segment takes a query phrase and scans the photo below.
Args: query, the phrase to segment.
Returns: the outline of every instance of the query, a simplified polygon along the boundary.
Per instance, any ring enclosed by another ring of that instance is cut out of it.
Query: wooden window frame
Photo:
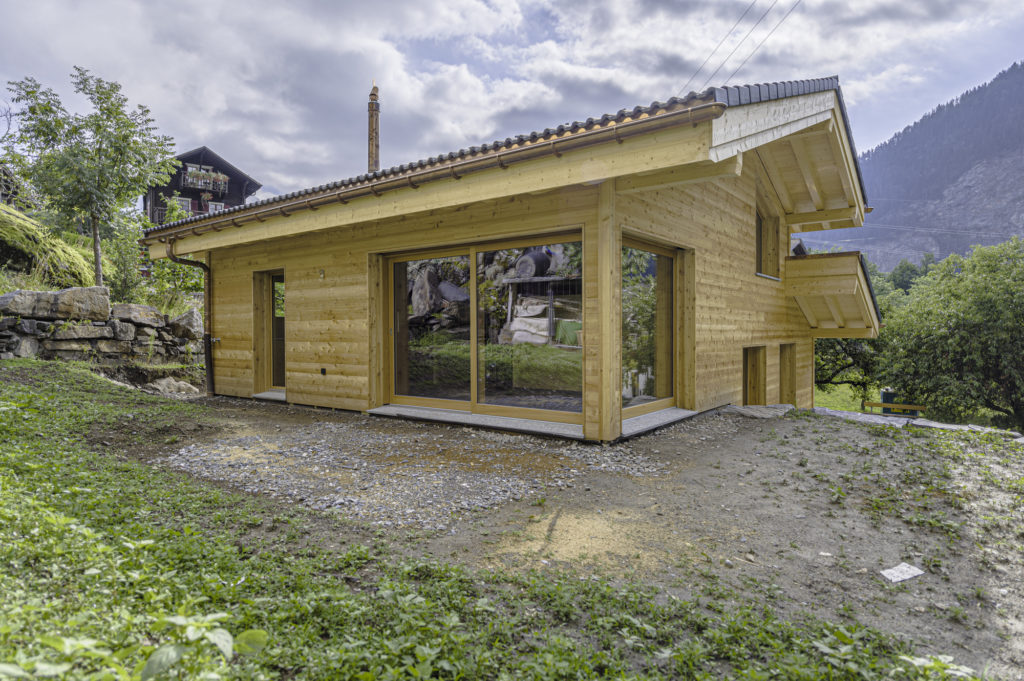
[[[779,225],[778,218],[771,216],[765,217],[766,213],[759,208],[755,212],[755,270],[757,275],[779,281],[780,273],[780,263],[779,252],[780,248]]]
[[[584,424],[585,406],[578,412],[571,412],[487,404],[477,402],[479,371],[479,333],[477,319],[477,261],[479,252],[563,242],[583,242],[583,230],[580,226],[574,229],[561,229],[527,237],[477,242],[431,249],[415,249],[383,254],[382,270],[383,298],[386,323],[382,327],[384,339],[382,350],[384,369],[382,396],[387,403],[411,406],[449,409],[474,414],[510,417],[580,425]],[[471,313],[470,336],[470,401],[400,395],[395,394],[395,355],[394,336],[395,332],[394,267],[396,263],[427,258],[468,255],[470,270],[470,305]],[[587,362],[583,351],[581,391],[585,399]],[[586,282],[584,274],[583,286],[585,291]]]
[[[622,420],[677,406],[679,383],[677,379],[679,372],[678,368],[682,341],[678,322],[680,305],[677,299],[679,294],[678,267],[679,250],[670,248],[637,238],[622,235],[622,248],[631,248],[645,251],[671,259],[671,274],[672,280],[669,286],[672,296],[670,308],[672,315],[669,327],[672,337],[671,357],[672,375],[670,382],[672,389],[671,395],[638,405],[621,408]]]
[[[287,388],[287,386],[274,386],[272,378],[273,365],[272,344],[272,324],[270,320],[273,302],[273,277],[278,275],[285,276],[285,271],[282,267],[270,270],[253,271],[253,348],[253,394],[259,394],[277,388]],[[284,372],[287,378],[287,353]]]

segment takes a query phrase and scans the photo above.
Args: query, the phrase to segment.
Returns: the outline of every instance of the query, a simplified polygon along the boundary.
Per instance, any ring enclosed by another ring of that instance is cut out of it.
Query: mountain
[[[886,272],[904,258],[916,263],[926,251],[941,259],[953,252],[964,253],[974,244],[992,245],[1006,240],[1012,235],[1024,235],[1024,61],[998,74],[991,82],[981,85],[938,107],[910,126],[859,157],[869,205],[874,208],[861,228],[801,235],[808,247],[863,251]]]

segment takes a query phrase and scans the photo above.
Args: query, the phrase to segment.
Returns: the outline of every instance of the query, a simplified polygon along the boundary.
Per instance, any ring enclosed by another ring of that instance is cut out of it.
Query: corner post
[[[616,194],[614,178],[600,184],[596,219],[586,222],[583,232],[584,286],[585,299],[584,310],[584,437],[589,440],[611,441],[621,436],[621,233],[616,215]]]

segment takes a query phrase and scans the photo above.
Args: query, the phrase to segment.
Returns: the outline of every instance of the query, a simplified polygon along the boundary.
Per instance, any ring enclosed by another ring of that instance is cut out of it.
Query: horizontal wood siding
[[[615,205],[620,224],[627,233],[679,248],[692,249],[695,271],[695,329],[694,349],[695,409],[702,410],[732,403],[740,404],[743,397],[743,347],[765,346],[767,362],[766,399],[769,403],[779,402],[779,343],[797,343],[797,398],[800,406],[811,406],[810,372],[813,361],[813,348],[807,323],[794,302],[786,297],[782,283],[756,274],[755,214],[756,196],[755,170],[745,163],[741,177],[725,178],[644,192],[621,193]],[[780,260],[788,251],[788,241],[783,233],[778,253]]]
[[[371,333],[370,310],[380,316],[379,270],[374,255],[524,236],[578,228],[596,219],[597,187],[580,187],[474,204],[456,209],[429,212],[212,251],[214,314],[212,334],[220,339],[213,349],[217,393],[251,397],[253,390],[253,276],[256,271],[284,270],[286,298],[286,388],[288,402],[354,410],[367,409],[371,400],[380,401],[381,347],[372,347],[374,337],[384,333],[375,321]]]

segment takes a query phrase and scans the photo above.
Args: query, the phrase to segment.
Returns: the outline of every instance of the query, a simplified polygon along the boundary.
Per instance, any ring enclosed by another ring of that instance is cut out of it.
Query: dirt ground
[[[431,471],[471,471],[477,480],[510,473],[537,483],[484,506],[471,505],[451,514],[441,531],[393,525],[384,529],[388,543],[406,553],[494,569],[568,569],[615,578],[629,577],[659,586],[666,597],[695,598],[719,608],[742,602],[767,603],[782,616],[862,623],[916,642],[920,653],[953,655],[956,661],[1005,679],[1024,679],[1024,450],[1000,439],[863,425],[803,412],[766,420],[710,413],[607,449],[631,464],[611,473],[593,464],[603,447],[589,445],[566,452],[567,443],[525,438],[531,455],[507,456],[520,436],[274,404],[217,398],[203,401],[220,413],[220,427],[181,430],[172,447],[198,449],[227,437],[258,436],[267,452],[286,445],[294,433],[314,425],[360,436],[363,443],[389,437],[386,447],[357,446],[359,461],[388,465],[374,470],[382,486],[423,475],[421,454],[429,456]],[[381,536],[381,526],[368,527],[365,516],[339,526],[347,511],[343,507],[312,511],[306,516],[310,535],[331,538]],[[889,583],[879,572],[903,562],[922,568],[925,574],[897,584]],[[353,480],[349,471],[327,471],[320,466],[308,468],[311,478],[336,474],[336,489]],[[259,465],[270,473],[274,467],[264,457]],[[646,461],[645,474],[628,473]],[[497,438],[500,448],[486,446]]]

